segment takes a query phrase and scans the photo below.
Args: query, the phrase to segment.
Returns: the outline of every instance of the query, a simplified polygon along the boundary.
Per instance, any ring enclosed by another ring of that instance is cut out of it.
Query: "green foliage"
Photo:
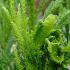
[[[34,35],[34,42],[36,42],[38,46],[38,43],[41,45],[45,39],[45,38],[49,36],[50,32],[55,28],[53,27],[57,25],[55,24],[57,20],[57,16],[51,14],[45,19],[43,20],[45,21],[40,21],[38,25],[37,26],[36,31]],[[52,23],[52,24],[51,25],[51,23]]]
[[[0,20],[0,69],[3,70],[67,70],[67,67],[70,63],[70,46],[69,41],[70,43],[69,34],[69,17],[70,13],[69,6],[70,1],[68,0],[64,6],[64,0],[56,0],[50,1],[48,0],[43,3],[43,0],[40,3],[39,8],[43,9],[42,3],[45,4],[49,3],[49,6],[47,5],[48,8],[44,11],[40,10],[40,12],[36,12],[35,14],[35,9],[34,0],[22,0],[16,1],[17,4],[15,5],[15,0],[7,0],[8,4],[7,7],[1,5],[1,10],[0,15],[1,13]],[[38,14],[36,14],[41,12],[44,12],[43,18],[42,19],[38,19]],[[66,28],[64,31],[63,32],[63,28]],[[65,34],[64,32],[65,30]],[[68,30],[67,28],[68,27]]]

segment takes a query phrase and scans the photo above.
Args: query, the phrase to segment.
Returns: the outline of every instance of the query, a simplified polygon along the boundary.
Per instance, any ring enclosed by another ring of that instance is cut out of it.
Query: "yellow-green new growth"
[[[37,44],[42,44],[46,37],[48,37],[48,36],[52,30],[53,30],[56,25],[57,18],[56,15],[51,14],[43,21],[45,22],[41,21],[43,22],[39,22],[38,27],[37,25],[36,31],[34,35],[34,42]]]
[[[52,30],[51,29],[55,28],[57,20],[57,16],[52,14],[51,14],[44,20],[44,24],[42,25],[46,26],[46,27],[48,31],[48,32]]]

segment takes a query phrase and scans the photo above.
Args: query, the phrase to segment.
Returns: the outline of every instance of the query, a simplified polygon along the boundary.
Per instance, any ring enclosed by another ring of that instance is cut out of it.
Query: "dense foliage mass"
[[[37,1],[33,0],[0,0],[0,70],[68,70],[68,67],[70,63],[70,20],[70,0],[35,0]]]

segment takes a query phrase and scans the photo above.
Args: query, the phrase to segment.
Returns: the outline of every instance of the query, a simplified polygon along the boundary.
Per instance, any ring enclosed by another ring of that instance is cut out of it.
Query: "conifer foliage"
[[[9,0],[5,1],[1,0],[2,4],[0,4],[0,38],[0,70],[68,70],[68,67],[70,63],[70,21],[69,23],[70,17],[70,0],[40,0],[39,6],[36,11],[35,1],[33,0]],[[45,11],[43,10],[44,6],[46,8]],[[48,5],[45,5],[46,4]]]

